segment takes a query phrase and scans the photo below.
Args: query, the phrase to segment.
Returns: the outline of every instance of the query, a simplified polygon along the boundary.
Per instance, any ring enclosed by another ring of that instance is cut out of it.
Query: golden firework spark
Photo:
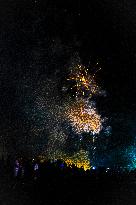
[[[54,161],[59,159],[66,163],[67,166],[72,168],[73,165],[77,167],[78,168],[83,168],[85,171],[91,168],[89,157],[89,155],[88,151],[83,150],[81,149],[80,151],[71,156],[69,156],[65,153],[59,152],[53,153],[56,155],[52,155],[50,159],[51,160],[53,160]]]
[[[75,131],[79,134],[81,134],[83,132],[88,132],[86,133],[92,132],[92,134],[97,134],[101,131],[102,127],[102,121],[101,116],[97,113],[95,108],[93,106],[89,105],[88,106],[88,102],[83,100],[79,100],[74,103],[69,108],[66,113],[66,115],[71,124],[75,129]]]
[[[59,158],[64,161],[67,165],[67,166],[72,167],[73,165],[77,167],[78,168],[83,168],[86,172],[86,170],[91,169],[90,161],[89,158],[89,154],[88,152],[84,150],[80,150],[80,151],[76,153],[72,156],[70,156],[64,155]]]
[[[85,95],[85,93],[87,93],[91,96],[97,92],[99,87],[97,85],[94,79],[94,76],[96,75],[92,75],[92,76],[88,74],[88,69],[84,68],[86,67],[82,65],[76,65],[73,70],[72,69],[68,79],[67,80],[73,81],[75,82],[74,86],[76,89],[76,97],[80,96],[81,95]]]
[[[68,166],[72,167],[72,165],[74,165],[79,168],[83,168],[85,171],[91,168],[90,162],[88,154],[88,152],[83,150],[80,150],[79,152],[75,154],[71,157],[67,158],[64,160],[67,165]]]
[[[76,168],[83,168],[86,172],[86,170],[91,169],[91,167],[89,157],[89,152],[82,149],[80,151],[76,153],[71,156],[68,156],[67,154],[60,151],[55,151],[53,155],[50,155],[49,159],[47,156],[43,155],[38,156],[38,158],[40,161],[42,163],[47,161],[50,160],[53,162],[55,162],[57,160],[61,160],[66,163],[67,166],[72,168],[74,164],[74,166],[78,167]]]

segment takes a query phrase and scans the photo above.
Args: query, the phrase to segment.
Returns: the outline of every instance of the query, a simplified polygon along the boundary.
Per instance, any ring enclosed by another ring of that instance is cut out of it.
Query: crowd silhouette
[[[15,160],[14,167],[14,173],[13,171],[14,179],[18,182],[22,183],[29,193],[33,204],[57,204],[69,204],[86,203],[87,200],[91,204],[100,204],[101,200],[101,204],[110,203],[112,199],[112,192],[119,190],[121,185],[127,181],[133,176],[135,177],[135,171],[127,172],[129,171],[122,172],[117,169],[111,169],[103,167],[98,167],[96,168],[92,167],[92,169],[86,171],[82,168],[77,168],[74,164],[70,167],[64,162],[60,160],[57,160],[53,162],[49,161],[45,161],[41,163],[39,160],[31,159],[33,160],[24,160],[22,157],[21,160]],[[31,188],[27,188],[27,184],[31,184]]]
[[[128,182],[130,183],[131,179],[135,179],[136,174],[135,170],[130,172],[126,171],[121,172],[119,169],[113,169],[102,167],[93,167],[89,170],[85,170],[82,168],[77,168],[74,164],[70,167],[64,162],[60,160],[57,160],[53,162],[49,161],[45,161],[41,163],[40,160],[34,159],[27,159],[19,158],[14,161],[14,163],[10,163],[7,161],[1,160],[1,170],[5,171],[10,173],[10,178],[14,179],[11,188],[14,189],[14,193],[18,193],[18,190],[21,189],[23,194],[25,193],[30,198],[29,205],[33,204],[37,205],[41,204],[67,204],[78,204],[82,203],[87,204],[114,204],[116,196],[120,193],[121,187],[125,187]],[[28,204],[25,201],[24,204]]]

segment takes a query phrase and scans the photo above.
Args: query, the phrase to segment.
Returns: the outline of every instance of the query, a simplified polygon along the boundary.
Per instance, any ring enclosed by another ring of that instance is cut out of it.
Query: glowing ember
[[[92,134],[97,134],[101,131],[102,127],[102,121],[101,116],[97,113],[95,108],[88,103],[87,101],[81,100],[73,104],[69,109],[66,114],[68,119],[73,127],[74,127],[76,132],[79,134],[83,132],[92,132]]]

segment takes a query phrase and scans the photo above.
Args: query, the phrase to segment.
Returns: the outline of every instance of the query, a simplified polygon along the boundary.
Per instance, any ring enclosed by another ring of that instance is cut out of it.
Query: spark
[[[76,132],[76,133],[81,134],[83,132],[87,132],[87,133],[91,132],[93,134],[98,134],[102,129],[102,124],[103,120],[99,114],[97,112],[95,108],[91,105],[88,104],[90,103],[84,100],[80,100],[78,101],[77,101],[72,105],[69,108],[66,113],[66,117],[67,117],[71,124],[74,128]]]
[[[91,168],[90,162],[88,154],[88,152],[83,150],[80,150],[80,151],[74,154],[73,156],[69,157],[68,157],[64,160],[67,165],[71,167],[73,166],[71,165],[74,165],[78,168],[83,168],[85,171]]]
[[[72,168],[73,166],[73,165],[77,167],[78,168],[83,168],[86,172],[86,170],[91,169],[90,161],[89,156],[89,155],[88,151],[86,151],[82,149],[80,151],[75,153],[71,156],[68,155],[64,153],[60,152],[56,152],[56,156],[53,157],[52,160],[55,161],[58,159],[59,159],[65,162],[67,166]]]
[[[129,147],[128,145],[128,149],[127,147],[125,151],[124,159],[126,159],[127,163],[127,168],[128,170],[132,170],[136,169],[136,149],[135,145],[130,145]]]
[[[74,89],[76,89],[76,97],[83,96],[85,96],[85,94],[89,95],[91,97],[92,95],[97,93],[99,89],[99,88],[96,83],[94,77],[95,77],[95,73],[94,75],[89,75],[88,73],[88,69],[84,68],[86,67],[80,64],[78,64],[71,70],[71,74],[70,72],[68,79],[67,77],[67,80],[75,82],[74,83],[74,84],[73,88],[70,89],[76,88]]]

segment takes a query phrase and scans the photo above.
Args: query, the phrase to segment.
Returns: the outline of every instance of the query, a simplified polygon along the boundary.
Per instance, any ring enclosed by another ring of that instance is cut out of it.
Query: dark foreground
[[[8,172],[1,172],[0,185],[0,205],[51,205],[61,205],[73,205],[77,204],[90,205],[125,205],[136,205],[136,174],[134,171],[133,173],[117,174],[118,173],[113,174],[109,173],[92,171],[91,173],[83,173],[83,169],[78,172],[75,170],[62,170],[57,168],[53,169],[48,167],[47,169],[41,169],[39,173],[37,179],[34,175],[30,175],[25,177],[15,177],[7,171]]]

